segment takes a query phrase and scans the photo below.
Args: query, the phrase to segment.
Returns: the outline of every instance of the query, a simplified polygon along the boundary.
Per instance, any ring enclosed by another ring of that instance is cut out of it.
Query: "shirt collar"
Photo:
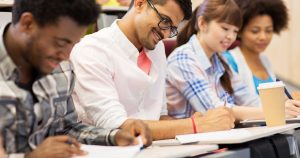
[[[132,57],[137,58],[137,57],[139,53],[138,49],[134,46],[131,42],[122,31],[119,26],[118,23],[119,20],[116,20],[112,23],[111,28],[116,36],[113,37],[115,42],[122,48],[123,52],[126,55],[130,58]],[[147,52],[147,51],[144,47],[145,52]]]
[[[212,66],[210,61],[209,59],[205,53],[196,35],[195,34],[190,38],[189,42],[192,46],[196,54],[200,64],[203,69],[206,70],[210,68]]]
[[[7,24],[0,28],[0,74],[1,72],[5,80],[11,79],[13,76],[17,77],[17,68],[13,61],[12,60],[9,56],[7,52],[6,48],[4,44],[4,32],[7,31],[8,26],[9,28],[10,23]]]
[[[210,62],[210,60],[207,56],[202,47],[196,35],[195,34],[190,38],[189,43],[191,43],[191,44],[193,48],[196,53],[197,57],[200,62],[201,67],[205,70],[207,70],[211,68],[213,68],[217,73],[222,74],[224,73],[225,69],[219,58],[217,54],[215,52],[212,56],[212,60]]]

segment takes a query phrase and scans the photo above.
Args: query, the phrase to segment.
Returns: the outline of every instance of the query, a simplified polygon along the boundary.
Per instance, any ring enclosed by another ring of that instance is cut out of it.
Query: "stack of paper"
[[[177,135],[176,138],[181,144],[191,143],[196,142],[215,143],[219,144],[221,142],[230,142],[235,140],[240,139],[246,138],[251,136],[251,133],[248,131],[244,129],[230,129],[232,130],[224,131],[211,132],[205,133],[193,134],[181,135]]]
[[[81,149],[88,152],[88,155],[84,156],[77,156],[74,158],[133,158],[137,155],[136,154],[140,152],[140,145],[124,147],[112,146],[106,146],[88,145],[83,145],[82,144]]]

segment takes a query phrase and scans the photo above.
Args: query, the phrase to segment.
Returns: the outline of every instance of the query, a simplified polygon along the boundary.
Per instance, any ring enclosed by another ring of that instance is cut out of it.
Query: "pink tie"
[[[139,68],[145,72],[145,73],[149,75],[149,74],[151,67],[151,61],[147,56],[144,50],[144,48],[139,54],[137,63]]]

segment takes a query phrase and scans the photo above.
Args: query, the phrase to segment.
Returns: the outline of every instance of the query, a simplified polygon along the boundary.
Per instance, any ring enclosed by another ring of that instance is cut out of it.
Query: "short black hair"
[[[282,0],[235,0],[237,4],[240,8],[242,12],[243,18],[243,25],[240,30],[241,32],[245,28],[252,18],[262,15],[268,15],[272,18],[273,24],[274,32],[278,34],[284,29],[288,28],[288,21],[289,19],[288,10],[286,6]]]
[[[14,2],[12,14],[12,23],[14,24],[18,23],[22,14],[26,12],[30,12],[34,17],[37,22],[40,26],[44,26],[46,24],[55,24],[60,17],[68,17],[75,21],[78,25],[83,26],[87,26],[92,23],[96,22],[97,19],[100,12],[100,8],[98,4],[97,4],[95,0],[15,0]]]
[[[192,4],[191,0],[175,0],[175,3],[176,1],[184,13],[184,20],[189,20],[191,18],[192,14]],[[151,0],[153,3],[154,4],[164,5],[167,1],[168,0]],[[129,6],[129,9],[131,9],[134,3],[134,0],[131,0],[131,2]]]
[[[180,7],[184,14],[184,20],[189,20],[191,18],[192,14],[192,4],[191,0],[174,0]],[[167,3],[165,2],[170,0],[151,0],[153,3],[154,4],[165,5],[163,4]]]

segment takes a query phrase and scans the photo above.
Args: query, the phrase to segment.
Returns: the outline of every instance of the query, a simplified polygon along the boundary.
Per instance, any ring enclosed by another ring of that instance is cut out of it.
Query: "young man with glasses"
[[[134,0],[132,7],[122,19],[115,21],[112,25],[84,38],[81,42],[74,47],[71,54],[71,59],[75,67],[75,72],[77,76],[77,80],[73,96],[76,108],[82,121],[98,126],[109,128],[125,128],[131,122],[136,119],[142,119],[149,127],[152,132],[154,139],[161,139],[174,138],[176,134],[194,133],[199,132],[229,129],[233,127],[234,118],[229,110],[225,108],[221,108],[208,112],[202,117],[198,112],[193,119],[175,119],[168,116],[165,89],[166,59],[162,39],[171,38],[177,35],[177,27],[182,20],[190,18],[192,10],[190,0]]]
[[[13,14],[12,22],[0,28],[0,139],[0,155],[1,157],[2,140],[7,157],[46,158],[70,158],[76,155],[81,155],[85,153],[80,149],[80,142],[85,144],[104,145],[128,145],[138,141],[135,137],[140,133],[145,139],[145,145],[151,143],[151,135],[146,125],[141,121],[132,123],[127,129],[106,129],[85,124],[78,122],[71,95],[74,85],[74,77],[73,67],[68,60],[72,47],[77,43],[85,32],[88,26],[96,21],[99,13],[99,8],[93,0],[14,0]]]

